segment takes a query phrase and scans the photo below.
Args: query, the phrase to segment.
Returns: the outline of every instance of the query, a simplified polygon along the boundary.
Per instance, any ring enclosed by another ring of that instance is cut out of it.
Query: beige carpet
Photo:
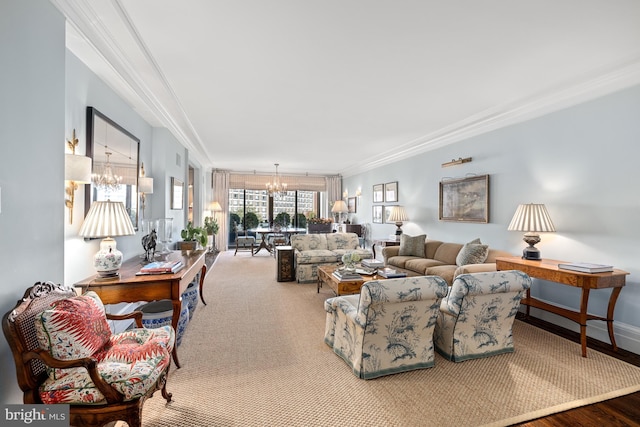
[[[518,321],[514,327],[515,353],[455,364],[437,356],[434,368],[393,375],[367,381],[356,378],[346,364],[323,343],[324,321],[323,300],[333,295],[326,287],[316,294],[316,285],[275,281],[275,260],[265,254],[253,257],[246,253],[222,252],[207,275],[205,286],[206,307],[200,302],[178,351],[182,369],[172,368],[167,385],[175,400],[167,407],[159,394],[145,403],[143,417],[144,427],[243,426],[457,426],[508,425],[640,390],[640,369],[592,350],[588,350],[588,358],[581,358],[579,345]]]

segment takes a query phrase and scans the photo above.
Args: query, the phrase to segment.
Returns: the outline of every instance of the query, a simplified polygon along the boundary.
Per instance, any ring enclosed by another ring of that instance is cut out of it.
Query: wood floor
[[[563,412],[517,425],[524,427],[559,427],[563,426],[570,427],[580,426],[589,427],[609,427],[640,426],[640,391],[629,395],[590,405]],[[627,362],[636,366],[640,366],[640,355],[620,349],[616,352],[612,351],[610,344],[588,338],[588,350],[593,349]],[[519,319],[576,342],[579,342],[579,334],[535,318],[524,319],[524,317],[519,317]]]

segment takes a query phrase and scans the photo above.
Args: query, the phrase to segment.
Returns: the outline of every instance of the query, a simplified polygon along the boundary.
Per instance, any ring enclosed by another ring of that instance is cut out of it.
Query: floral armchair
[[[459,275],[454,281],[447,298],[442,301],[436,325],[434,338],[437,351],[449,360],[456,362],[495,355],[514,351],[512,328],[522,298],[531,285],[531,277],[520,271],[513,270]]]
[[[142,329],[142,312],[136,312],[126,315],[106,314],[100,298],[92,291],[78,297],[73,289],[51,283],[38,282],[28,290],[13,310],[5,314],[2,321],[4,333],[14,356],[18,383],[23,392],[23,402],[30,404],[70,404],[70,425],[99,426],[122,419],[131,427],[141,427],[142,404],[159,389],[167,402],[171,402],[171,394],[166,391],[166,380],[176,335],[171,326],[154,329]],[[107,319],[120,320],[135,319],[137,327],[118,334],[112,334]]]
[[[442,278],[435,276],[418,276],[412,277],[366,282],[361,289],[360,295],[354,295],[331,298],[325,301],[326,321],[324,342],[351,367],[354,374],[363,380],[406,371],[434,367],[435,359],[433,341],[433,332],[440,303],[447,293],[447,284]]]

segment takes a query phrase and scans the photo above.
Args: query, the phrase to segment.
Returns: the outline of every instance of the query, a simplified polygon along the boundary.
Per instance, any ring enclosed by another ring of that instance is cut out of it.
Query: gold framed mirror
[[[103,201],[108,200],[124,202],[123,203],[135,229],[138,230],[138,179],[140,171],[139,152],[140,140],[132,134],[90,105],[87,109],[87,142],[86,155],[93,159],[92,174],[92,181],[90,185],[85,186],[85,217],[93,201]]]

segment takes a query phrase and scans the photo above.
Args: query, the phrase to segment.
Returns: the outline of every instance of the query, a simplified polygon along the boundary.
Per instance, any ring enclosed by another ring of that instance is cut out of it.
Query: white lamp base
[[[123,257],[122,253],[116,248],[116,242],[112,237],[107,237],[100,242],[100,249],[94,256],[94,266],[99,276],[103,278],[117,276],[122,263]]]

